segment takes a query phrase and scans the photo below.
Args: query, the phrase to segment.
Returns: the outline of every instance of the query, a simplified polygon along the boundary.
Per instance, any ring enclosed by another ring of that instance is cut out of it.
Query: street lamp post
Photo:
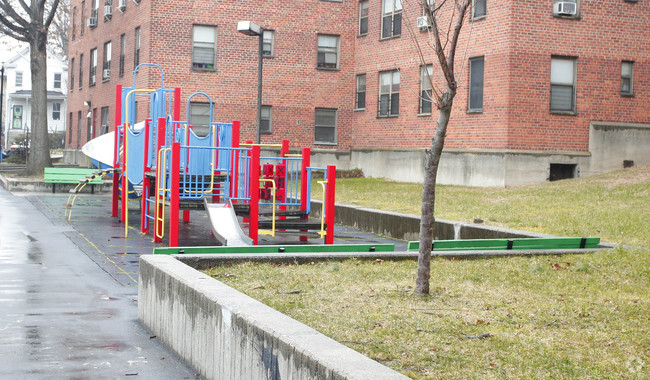
[[[262,79],[263,57],[263,35],[264,29],[258,25],[250,21],[239,21],[237,28],[238,32],[251,36],[259,36],[258,61],[257,107],[257,116],[256,139],[256,143],[260,145],[261,137],[261,110],[262,88]]]

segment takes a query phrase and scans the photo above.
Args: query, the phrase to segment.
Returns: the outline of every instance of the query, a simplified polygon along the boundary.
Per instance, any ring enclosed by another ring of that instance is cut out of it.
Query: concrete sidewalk
[[[139,253],[150,252],[152,246],[139,236],[127,242],[122,239],[112,239],[112,228],[121,228],[117,222],[95,219],[99,215],[86,211],[78,216],[78,223],[86,225],[88,229],[103,233],[101,248],[91,241],[99,236],[89,238],[66,223],[40,198],[15,196],[0,187],[0,362],[0,378],[12,379],[69,378],[90,378],[97,379],[127,377],[154,379],[190,379],[199,378],[193,370],[163,345],[137,320],[137,289],[135,285],[137,256],[125,254],[120,255],[133,262],[131,267],[119,263],[108,256],[100,257],[110,242],[117,241],[123,254],[137,249]],[[62,206],[67,199],[67,194],[47,199]]]

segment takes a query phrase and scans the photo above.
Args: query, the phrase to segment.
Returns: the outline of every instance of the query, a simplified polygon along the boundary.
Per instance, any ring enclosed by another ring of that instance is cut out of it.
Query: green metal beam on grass
[[[597,248],[601,238],[595,237],[584,238],[580,237],[561,237],[559,238],[525,238],[503,239],[476,239],[454,240],[439,240],[433,242],[433,251],[450,251],[473,250],[522,250],[545,249],[569,249],[592,248]],[[419,250],[419,241],[412,241],[408,243],[407,251],[415,251]]]

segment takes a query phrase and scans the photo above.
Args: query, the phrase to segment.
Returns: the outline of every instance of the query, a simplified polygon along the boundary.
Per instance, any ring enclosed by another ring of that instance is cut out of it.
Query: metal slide
[[[217,240],[225,246],[249,246],[253,244],[252,239],[245,234],[239,225],[234,209],[230,200],[226,203],[221,204],[217,203],[208,203],[206,198],[204,201],[206,210],[211,223],[211,228],[213,233]]]

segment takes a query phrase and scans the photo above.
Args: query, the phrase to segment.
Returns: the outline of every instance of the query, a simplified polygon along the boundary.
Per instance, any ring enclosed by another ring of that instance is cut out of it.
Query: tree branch
[[[15,29],[24,29],[26,30],[29,26],[29,22],[22,17],[14,10],[12,5],[7,2],[7,0],[0,0],[0,9],[5,10],[5,15],[0,14],[0,20],[4,25],[18,33]],[[6,17],[8,16],[15,21],[15,25],[10,19]]]
[[[60,0],[55,0],[50,10],[50,13],[48,14],[44,23],[45,28],[48,29],[54,18]]]

